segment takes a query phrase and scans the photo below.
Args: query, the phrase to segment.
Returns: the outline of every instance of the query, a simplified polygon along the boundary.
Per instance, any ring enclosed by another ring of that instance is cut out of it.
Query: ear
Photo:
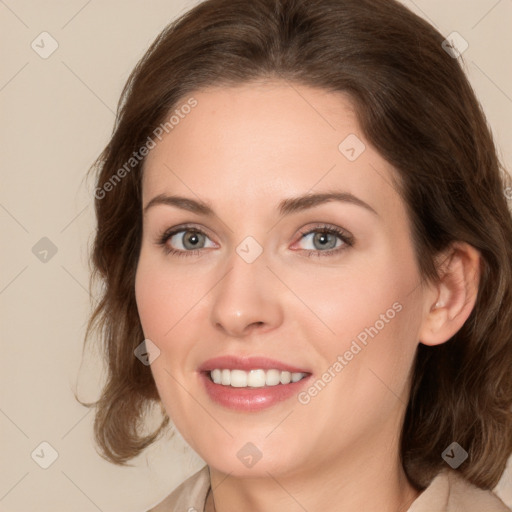
[[[447,341],[461,328],[471,313],[476,301],[481,272],[481,256],[479,251],[472,246],[464,242],[453,242],[448,250],[439,255],[437,262],[440,278],[439,282],[431,286],[425,294],[424,315],[419,334],[419,342],[431,346],[438,345]]]

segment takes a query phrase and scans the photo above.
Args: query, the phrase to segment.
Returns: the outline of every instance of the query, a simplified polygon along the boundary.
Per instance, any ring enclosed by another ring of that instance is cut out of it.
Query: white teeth
[[[291,382],[296,382],[300,380],[301,380],[304,375],[303,373],[291,373]]]
[[[232,370],[231,372],[230,381],[231,379],[230,385],[233,387],[247,387],[247,384],[248,376],[246,372],[241,370]]]
[[[265,386],[266,382],[266,378],[265,371],[260,369],[255,370],[251,370],[248,374],[247,379],[247,386],[252,387],[261,387]]]
[[[237,369],[232,370],[226,369],[215,369],[210,372],[211,378],[215,384],[219,384],[227,386],[238,387],[252,387],[254,388],[268,386],[275,386],[279,384],[285,385],[291,382],[297,382],[306,376],[307,373],[282,371],[275,369],[266,370],[260,369],[255,369],[248,372]]]
[[[281,384],[287,384],[291,382],[291,373],[286,371],[283,371],[280,376],[280,380]]]
[[[278,384],[280,384],[280,376],[281,372],[275,369],[271,369],[266,372],[266,385],[269,386],[274,386]]]
[[[222,379],[222,373],[220,369],[214,369],[210,374],[212,379],[214,383],[219,384],[221,383]]]

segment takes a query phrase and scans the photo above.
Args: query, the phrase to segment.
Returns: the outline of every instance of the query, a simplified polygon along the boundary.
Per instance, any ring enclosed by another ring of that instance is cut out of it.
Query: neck
[[[210,474],[212,486],[205,508],[206,512],[228,512],[234,510],[243,510],[249,512],[260,512],[277,509],[281,512],[298,512],[304,510],[321,510],[325,512],[361,512],[406,512],[420,493],[409,483],[400,463],[397,446],[393,448],[394,454],[382,451],[382,446],[369,446],[366,442],[364,456],[361,455],[364,446],[353,446],[349,453],[344,453],[328,460],[324,457],[320,464],[307,466],[292,473],[282,474],[266,472],[255,478],[237,478],[216,470],[210,466]]]

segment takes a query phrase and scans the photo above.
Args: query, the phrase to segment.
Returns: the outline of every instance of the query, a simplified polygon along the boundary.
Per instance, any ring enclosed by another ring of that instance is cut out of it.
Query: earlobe
[[[464,242],[454,242],[444,254],[438,267],[440,279],[425,295],[425,313],[419,335],[419,341],[426,345],[434,346],[448,341],[464,324],[470,315],[476,302],[480,277],[481,256],[478,250]]]

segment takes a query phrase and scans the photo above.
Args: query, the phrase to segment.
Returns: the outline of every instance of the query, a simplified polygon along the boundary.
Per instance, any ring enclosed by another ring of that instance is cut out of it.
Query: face
[[[136,278],[136,298],[144,335],[158,347],[151,368],[161,400],[172,421],[189,444],[213,468],[237,476],[288,475],[341,460],[387,456],[385,451],[396,445],[409,390],[409,375],[418,341],[423,305],[423,294],[404,203],[393,186],[393,170],[363,136],[348,96],[303,86],[274,82],[203,90],[191,95],[198,103],[152,149],[145,162],[143,181],[143,239]]]

